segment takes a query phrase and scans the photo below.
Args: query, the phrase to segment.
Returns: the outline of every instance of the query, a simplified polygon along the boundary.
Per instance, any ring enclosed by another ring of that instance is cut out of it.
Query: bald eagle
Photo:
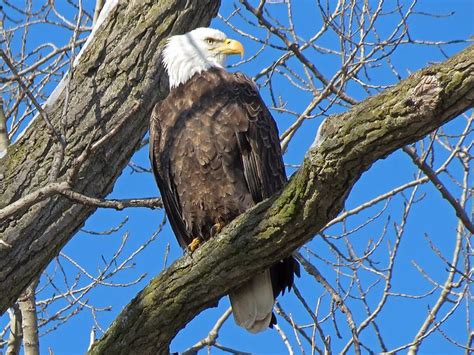
[[[169,76],[170,94],[154,107],[151,117],[150,130],[150,157],[153,171],[170,224],[181,247],[191,251],[217,233],[234,218],[281,189],[287,181],[279,141],[277,127],[269,111],[263,102],[253,81],[241,73],[229,73],[223,68],[227,55],[244,53],[241,42],[227,38],[223,32],[209,28],[198,28],[188,33],[170,37],[163,51],[163,63]],[[299,265],[292,256],[274,264],[271,268],[256,275],[249,281],[231,291],[229,295],[236,323],[253,333],[263,331],[277,321],[272,311],[276,296],[293,286],[294,273],[299,276]]]

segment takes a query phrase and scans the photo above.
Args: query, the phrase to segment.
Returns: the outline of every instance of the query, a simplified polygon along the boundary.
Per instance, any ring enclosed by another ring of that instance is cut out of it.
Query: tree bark
[[[91,354],[167,353],[172,339],[187,323],[201,311],[214,305],[222,296],[260,270],[289,255],[310,239],[341,211],[345,200],[355,182],[374,162],[385,157],[394,151],[418,140],[474,105],[474,45],[443,63],[429,67],[416,73],[396,86],[355,106],[346,113],[329,118],[325,121],[313,146],[308,153],[302,166],[281,193],[261,203],[235,220],[213,239],[205,243],[193,254],[180,259],[150,282],[121,313],[102,339],[91,348]]]
[[[9,147],[7,156],[0,159],[0,210],[52,182],[59,184],[77,167],[77,160],[90,144],[106,136],[106,143],[88,156],[81,165],[73,190],[92,197],[102,198],[110,192],[117,178],[139,145],[148,127],[149,115],[156,101],[165,97],[168,91],[168,83],[160,62],[160,51],[164,40],[170,35],[185,32],[199,26],[206,26],[217,12],[220,0],[166,0],[154,1],[139,0],[135,1],[120,1],[97,31],[89,45],[73,70],[68,83],[54,102],[44,108],[47,117],[37,117],[20,140]],[[0,308],[0,315],[12,305],[32,280],[37,277],[65,244],[94,211],[96,207],[77,204],[58,194],[51,196],[40,196],[41,202],[28,206],[8,217],[0,220]],[[56,132],[60,132],[66,143],[64,152],[55,134],[51,134],[46,119],[51,123]],[[50,171],[58,171],[57,178]],[[107,137],[107,132],[115,132]]]

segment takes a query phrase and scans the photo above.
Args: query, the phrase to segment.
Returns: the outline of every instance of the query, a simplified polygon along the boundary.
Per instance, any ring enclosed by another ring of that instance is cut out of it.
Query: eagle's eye
[[[209,45],[210,45],[214,44],[215,40],[211,38],[207,38],[206,41]]]

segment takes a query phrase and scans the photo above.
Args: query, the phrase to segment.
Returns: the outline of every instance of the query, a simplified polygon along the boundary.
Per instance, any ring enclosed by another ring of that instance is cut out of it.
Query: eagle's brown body
[[[150,155],[153,169],[170,223],[181,246],[185,249],[196,237],[207,241],[211,236],[211,228],[218,223],[225,225],[252,206],[275,193],[285,185],[286,178],[276,125],[270,113],[264,104],[253,82],[242,74],[233,74],[219,68],[213,68],[193,76],[185,83],[171,90],[167,98],[155,106],[151,119],[150,140]],[[291,257],[274,265],[270,271],[274,297],[293,284],[293,274],[299,270],[296,261]]]

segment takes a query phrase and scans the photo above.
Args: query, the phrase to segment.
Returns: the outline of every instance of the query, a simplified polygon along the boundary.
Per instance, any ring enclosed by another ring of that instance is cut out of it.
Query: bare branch
[[[201,340],[191,347],[183,352],[183,355],[188,355],[197,354],[198,351],[207,346],[209,347],[214,346],[218,337],[220,329],[232,312],[232,308],[230,306],[216,322],[212,329],[210,331],[207,337]]]
[[[356,354],[360,354],[360,343],[358,337],[358,331],[352,315],[352,313],[338,293],[327,281],[316,268],[299,253],[296,253],[295,255],[297,259],[308,273],[314,277],[318,282],[322,284],[325,289],[330,293],[333,300],[337,307],[339,307],[346,317],[348,325],[352,333],[352,340],[354,345],[354,349]]]
[[[47,114],[42,107],[38,102],[33,94],[29,89],[20,76],[17,71],[10,59],[4,51],[0,48],[0,55],[7,65],[13,74],[14,79],[15,79],[31,101],[39,113],[41,117],[45,122],[47,127],[50,131],[55,137],[60,144],[64,146],[66,143],[63,136],[56,129],[51,122]]]
[[[7,128],[6,123],[6,118],[3,106],[4,103],[2,98],[0,98],[0,158],[7,154],[7,150],[9,143]]]
[[[414,163],[419,167],[432,182],[442,195],[444,199],[448,201],[454,209],[458,217],[469,231],[474,235],[474,225],[467,214],[465,210],[461,207],[460,203],[456,200],[439,178],[436,173],[431,167],[427,165],[425,161],[418,156],[413,148],[408,147],[404,147],[403,151],[409,155]]]
[[[39,355],[38,323],[37,321],[36,304],[35,292],[38,281],[36,279],[25,291],[19,299],[18,302],[22,317],[23,341],[25,355]]]
[[[93,25],[95,25],[102,9],[104,6],[106,0],[96,0],[96,4],[94,12],[93,21]]]
[[[11,308],[9,309],[10,321],[10,326],[9,324],[10,332],[7,345],[8,345],[6,355],[19,355],[20,353],[23,336],[22,329],[22,322],[21,313],[18,304],[16,304]]]

